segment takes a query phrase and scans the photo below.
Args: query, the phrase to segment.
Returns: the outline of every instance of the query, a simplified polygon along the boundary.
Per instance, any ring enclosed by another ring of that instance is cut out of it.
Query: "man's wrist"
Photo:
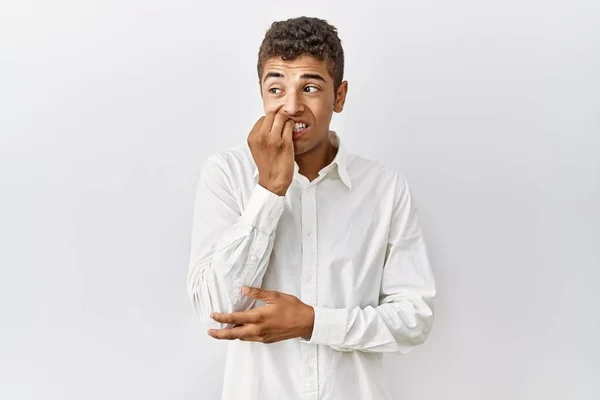
[[[309,341],[312,336],[314,325],[314,321],[315,315],[313,307],[309,305],[305,305],[306,312],[304,313],[303,322],[301,328],[302,328],[300,336],[303,339]]]
[[[277,195],[281,196],[285,196],[289,187],[289,185],[285,185],[269,183],[261,182],[259,179],[259,185],[260,185],[266,189]]]

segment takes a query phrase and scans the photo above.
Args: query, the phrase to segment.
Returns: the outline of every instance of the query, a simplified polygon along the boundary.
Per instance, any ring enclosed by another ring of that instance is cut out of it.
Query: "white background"
[[[352,6],[349,2],[207,2],[187,0],[20,1],[0,1],[0,399],[88,400],[103,399],[219,399],[226,343],[211,341],[193,314],[185,289],[195,186],[201,165],[210,154],[242,142],[262,110],[255,67],[259,44],[271,21],[304,14],[325,18],[338,27],[345,47],[349,93],[346,109],[332,123],[350,151],[382,160],[400,169],[411,183],[420,208],[439,287],[435,328],[425,346],[405,357],[387,356],[389,383],[395,399],[574,400],[600,398],[600,249],[600,1],[371,1]]]

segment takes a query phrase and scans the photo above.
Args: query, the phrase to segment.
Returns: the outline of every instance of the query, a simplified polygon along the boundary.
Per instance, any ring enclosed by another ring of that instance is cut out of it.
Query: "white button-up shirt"
[[[435,286],[417,213],[407,183],[397,171],[379,162],[348,153],[336,133],[331,132],[330,140],[338,149],[335,159],[311,182],[295,168],[294,179],[285,196],[278,196],[257,184],[258,172],[247,144],[212,155],[205,164],[197,189],[191,246],[191,256],[187,288],[194,308],[208,329],[226,327],[209,318],[211,312],[229,313],[264,306],[262,302],[249,299],[240,292],[244,285],[279,291],[293,295],[314,308],[314,327],[311,339],[293,339],[270,344],[241,341],[230,341],[223,385],[223,400],[317,400],[384,400],[390,398],[384,384],[382,353],[405,353],[424,342],[432,326]]]

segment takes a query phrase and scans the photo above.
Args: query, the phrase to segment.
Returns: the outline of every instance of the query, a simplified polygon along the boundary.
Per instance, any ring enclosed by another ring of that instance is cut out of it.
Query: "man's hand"
[[[248,297],[266,302],[266,306],[247,311],[227,314],[212,313],[211,317],[218,322],[236,325],[231,328],[216,330],[209,330],[209,335],[217,339],[252,341],[267,343],[271,343],[299,337],[307,339],[311,338],[314,321],[314,309],[294,296],[274,291],[269,291],[257,288],[244,288],[244,292]]]
[[[268,190],[281,196],[284,196],[293,179],[294,167],[294,150],[292,136],[295,122],[280,112],[271,112],[258,120],[248,136],[248,143],[254,160],[257,166],[259,174],[259,184]]]

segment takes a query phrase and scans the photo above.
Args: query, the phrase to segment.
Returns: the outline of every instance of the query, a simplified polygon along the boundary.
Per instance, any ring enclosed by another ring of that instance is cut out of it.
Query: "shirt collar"
[[[333,166],[337,166],[337,171],[342,182],[346,185],[349,190],[351,190],[352,186],[347,166],[348,162],[348,154],[344,145],[335,131],[329,131],[329,138],[330,142],[334,147],[338,148],[336,155],[331,163],[320,171],[320,174],[324,173],[328,173]],[[299,168],[298,164],[294,161],[294,175],[298,175]],[[254,177],[258,177],[258,170],[255,165],[254,172]]]
[[[330,141],[338,150],[334,159],[331,164],[337,166],[337,170],[341,180],[346,185],[349,190],[353,189],[352,188],[351,180],[348,171],[348,154],[346,149],[344,145],[335,131],[330,131],[330,136],[329,134]]]

